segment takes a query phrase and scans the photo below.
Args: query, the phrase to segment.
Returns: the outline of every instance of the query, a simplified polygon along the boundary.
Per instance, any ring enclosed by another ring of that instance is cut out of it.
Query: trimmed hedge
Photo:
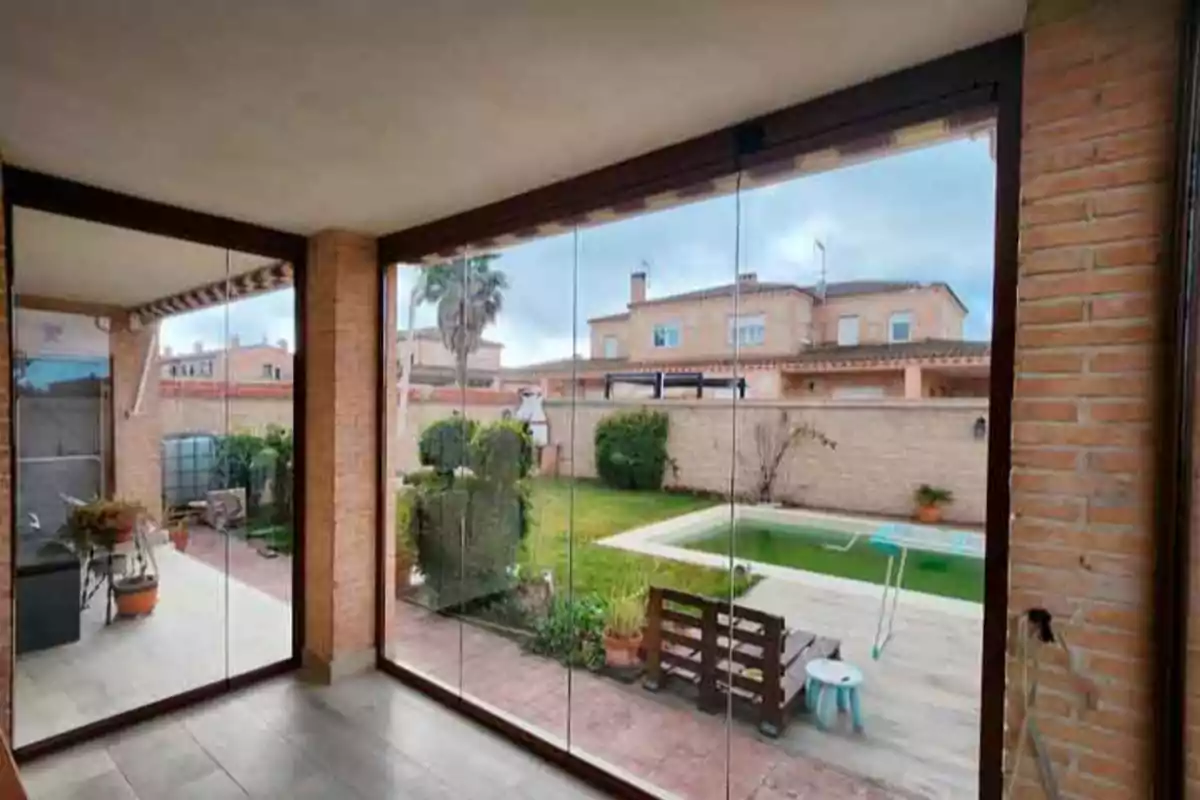
[[[528,497],[522,480],[532,468],[532,443],[522,424],[508,419],[482,426],[461,416],[435,421],[421,436],[421,460],[433,470],[405,476],[411,488],[411,511],[407,520],[408,538],[416,548],[417,564],[424,576],[429,602],[437,608],[456,607],[512,589],[519,548],[529,525]],[[470,473],[455,473],[462,466],[470,467]]]
[[[448,479],[442,486],[430,483],[413,490],[412,504],[408,522],[410,539],[416,546],[418,566],[425,577],[425,585],[431,594],[429,601],[437,608],[455,607],[511,589],[514,583],[513,572],[521,543],[528,529],[528,499],[522,486],[490,483],[476,478]]]
[[[449,473],[461,467],[469,465],[470,451],[470,443],[478,428],[478,422],[463,416],[454,416],[435,421],[421,433],[418,445],[419,460],[422,465],[429,466],[439,472]]]
[[[492,482],[513,483],[527,477],[533,466],[533,451],[532,442],[524,424],[516,420],[500,420],[478,428],[470,442],[470,466],[477,477]]]
[[[665,412],[640,409],[617,412],[602,419],[596,427],[594,441],[597,474],[605,484],[618,489],[657,490],[662,486],[665,469],[668,463],[667,444],[669,429],[669,417]]]

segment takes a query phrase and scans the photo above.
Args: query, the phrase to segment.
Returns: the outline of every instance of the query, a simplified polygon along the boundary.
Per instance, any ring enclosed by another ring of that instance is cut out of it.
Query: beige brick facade
[[[133,328],[128,318],[112,318],[109,340],[112,364],[113,454],[113,497],[140,502],[154,517],[162,517],[161,439],[163,431],[158,387],[155,342],[158,324]]]
[[[1019,290],[1013,444],[1010,610],[1042,605],[1065,617],[1080,610],[1084,622],[1070,637],[1102,691],[1099,710],[1084,711],[1059,666],[1042,678],[1039,723],[1066,797],[1123,799],[1149,796],[1151,586],[1153,578],[1154,448],[1151,435],[1155,317],[1167,235],[1179,2],[1171,0],[1135,3],[1037,0],[1030,5],[1026,41],[1022,151]],[[1024,759],[1021,797],[1040,798],[1033,758]],[[1010,721],[1019,716],[1010,692]]]
[[[305,663],[313,674],[327,679],[374,663],[378,460],[375,446],[382,429],[376,400],[379,374],[380,301],[375,239],[342,231],[326,231],[311,238],[306,275],[306,364],[311,376],[306,406],[305,521]]]

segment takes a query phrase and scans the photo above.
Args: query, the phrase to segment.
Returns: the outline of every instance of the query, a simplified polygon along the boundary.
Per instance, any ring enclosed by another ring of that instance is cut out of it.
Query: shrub
[[[521,485],[490,483],[477,478],[459,478],[440,484],[428,483],[414,489],[408,522],[409,540],[415,545],[418,565],[425,577],[425,585],[433,595],[430,599],[439,608],[455,606],[511,589],[514,582],[513,568],[528,525],[528,500]]]
[[[421,434],[418,447],[420,464],[433,467],[438,472],[449,473],[469,463],[469,444],[479,425],[475,421],[460,415],[456,415],[433,422]]]
[[[602,481],[613,488],[628,489],[656,490],[661,488],[665,468],[668,463],[667,445],[669,418],[665,412],[641,409],[614,413],[601,420],[596,429],[595,436],[596,470]]]
[[[934,507],[942,505],[947,505],[953,502],[953,493],[949,490],[944,488],[932,486],[928,484],[921,484],[914,492],[914,501],[920,507]]]
[[[533,460],[532,442],[523,423],[515,420],[500,420],[481,427],[474,433],[470,445],[470,465],[475,474],[484,480],[494,483],[511,484],[526,477],[532,468]]]
[[[555,598],[547,615],[538,621],[529,648],[534,653],[553,658],[568,666],[581,666],[595,671],[603,666],[605,658],[603,640],[606,610],[603,601],[593,596],[576,599]]]

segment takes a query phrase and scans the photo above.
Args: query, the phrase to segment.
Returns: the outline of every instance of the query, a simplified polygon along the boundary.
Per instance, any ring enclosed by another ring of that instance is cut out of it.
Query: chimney
[[[645,302],[646,298],[647,279],[645,271],[638,271],[631,274],[630,283],[630,304]]]
[[[203,343],[197,339],[193,344],[193,353],[198,354],[203,352]]]
[[[236,334],[231,336],[229,344],[231,349],[236,349],[240,347],[240,337]]]
[[[749,273],[744,273],[740,274],[738,279],[741,284],[757,284],[757,274],[753,272]]]
[[[170,359],[173,355],[173,348],[169,345],[163,347],[163,357]]]

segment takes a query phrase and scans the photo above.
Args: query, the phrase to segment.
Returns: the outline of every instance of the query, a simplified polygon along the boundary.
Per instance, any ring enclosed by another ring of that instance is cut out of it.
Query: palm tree
[[[479,348],[484,329],[495,320],[502,308],[504,291],[508,288],[507,276],[502,272],[491,269],[490,263],[500,256],[493,253],[461,260],[447,268],[441,264],[427,282],[425,296],[430,302],[437,301],[438,326],[444,346],[454,354],[456,363],[457,384],[464,389],[467,385],[467,367],[469,355]]]
[[[499,258],[499,254],[486,254],[437,264],[419,270],[416,284],[409,295],[408,332],[402,339],[399,356],[403,365],[399,393],[399,426],[402,433],[407,420],[407,408],[415,341],[415,313],[418,305],[429,304],[438,306],[438,325],[444,345],[456,355],[456,377],[460,386],[466,386],[466,358],[478,347],[484,326],[494,321],[501,308],[502,292],[509,287],[504,273],[489,269],[491,262]],[[464,301],[469,301],[470,308],[468,312]]]

